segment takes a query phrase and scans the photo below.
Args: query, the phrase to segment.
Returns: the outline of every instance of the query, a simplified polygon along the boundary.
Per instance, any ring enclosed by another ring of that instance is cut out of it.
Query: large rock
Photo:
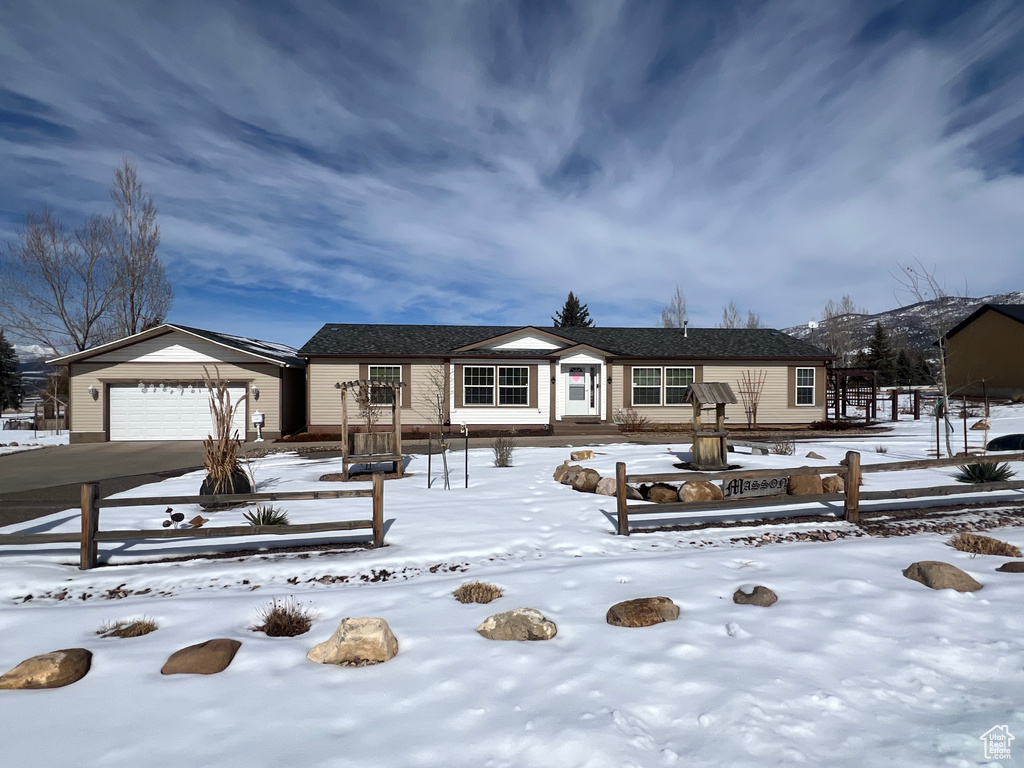
[[[45,689],[62,687],[76,682],[86,675],[90,669],[92,653],[84,648],[70,648],[39,655],[27,659],[0,677],[0,689]]]
[[[845,484],[843,478],[838,475],[834,475],[821,478],[823,493],[842,493],[845,489]]]
[[[687,481],[680,488],[678,494],[678,500],[684,502],[702,502],[720,500],[724,498],[722,489],[717,485],[709,481]]]
[[[594,459],[594,451],[588,449],[586,450],[573,451],[570,455],[572,461],[584,461]]]
[[[233,639],[219,638],[210,640],[178,650],[171,655],[161,669],[161,673],[165,675],[176,674],[201,674],[207,675],[220,673],[229,666],[238,650],[241,646],[241,642]]]
[[[601,475],[596,470],[589,468],[583,468],[577,475],[572,484],[573,489],[578,491],[591,493],[595,491],[601,479]]]
[[[584,469],[578,465],[569,465],[561,481],[562,484],[573,485],[578,475]]]
[[[986,446],[986,451],[1019,451],[1024,450],[1024,434],[1011,434],[998,437],[988,442]]]
[[[806,454],[806,458],[809,458],[821,460],[825,460],[825,457],[813,451]]]
[[[569,469],[569,465],[568,461],[565,461],[556,468],[553,474],[553,479],[557,482],[562,483]]]
[[[655,483],[649,488],[647,500],[654,503],[673,503],[679,500],[679,490],[673,486],[662,483]]]
[[[513,640],[517,641],[536,640],[548,640],[555,636],[557,632],[556,624],[546,619],[538,610],[523,607],[490,616],[475,629],[481,636],[494,640]]]
[[[989,419],[985,418],[978,421],[973,424],[970,428],[972,430],[988,430],[992,427]]]
[[[769,588],[762,585],[758,585],[747,591],[742,587],[734,592],[733,599],[734,603],[744,605],[752,605],[762,607],[768,607],[777,602],[778,598],[775,592]]]
[[[601,495],[612,496],[617,496],[617,483],[615,478],[608,477],[606,478],[601,478],[596,487],[594,492]]]
[[[645,627],[664,622],[678,619],[680,611],[677,605],[668,597],[658,597],[638,598],[617,603],[607,610],[606,619],[608,624],[625,627]]]
[[[787,493],[791,495],[817,495],[823,493],[822,477],[817,474],[807,474],[805,475],[793,475],[789,477],[787,489]]]
[[[376,617],[342,619],[334,633],[328,640],[313,647],[306,656],[310,660],[321,664],[358,665],[382,663],[394,657],[398,651],[398,642],[386,620]]]
[[[1024,573],[1024,562],[1020,561],[1010,561],[999,566],[996,570],[1001,572],[1018,573]]]
[[[912,564],[903,571],[903,575],[908,578],[919,582],[933,589],[953,589],[960,592],[972,592],[982,589],[983,585],[978,582],[968,574],[955,566],[941,561],[920,561]]]

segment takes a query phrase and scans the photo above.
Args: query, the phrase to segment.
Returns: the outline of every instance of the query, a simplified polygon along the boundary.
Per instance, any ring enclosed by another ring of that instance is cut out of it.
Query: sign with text
[[[780,476],[776,477],[748,478],[736,478],[723,483],[723,492],[724,498],[746,498],[786,494],[788,486],[788,476]]]

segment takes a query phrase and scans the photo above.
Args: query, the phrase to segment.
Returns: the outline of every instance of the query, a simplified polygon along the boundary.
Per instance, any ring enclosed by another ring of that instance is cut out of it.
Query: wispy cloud
[[[135,158],[160,207],[165,256],[179,297],[177,320],[239,332],[256,322],[272,331],[275,315],[286,307],[293,332],[328,321],[545,322],[571,288],[586,301],[600,324],[651,325],[678,283],[687,295],[694,323],[712,324],[730,299],[779,326],[806,321],[845,292],[873,310],[893,306],[892,265],[916,257],[975,294],[1022,288],[1024,244],[1024,9],[1009,0],[958,4],[955,16],[921,3],[707,2],[686,3],[522,3],[350,4],[345,10],[317,4],[184,3],[47,3],[0,12],[0,225],[10,235],[27,209],[46,201],[74,217],[103,207],[112,169],[125,153]],[[227,321],[223,305],[203,310],[214,294],[249,313]]]

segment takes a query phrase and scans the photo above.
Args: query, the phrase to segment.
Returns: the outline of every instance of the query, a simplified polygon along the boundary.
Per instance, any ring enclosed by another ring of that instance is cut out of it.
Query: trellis
[[[402,388],[406,383],[392,381],[361,379],[347,382],[339,382],[334,386],[341,390],[342,404],[342,446],[343,480],[349,480],[349,466],[357,464],[392,463],[394,474],[401,478],[403,471],[403,461],[401,435],[401,411],[399,406]],[[355,433],[349,436],[348,419],[348,395],[350,391],[364,392],[366,397],[370,398],[375,390],[386,390],[391,392],[391,414],[392,428],[391,432],[371,431],[368,423],[366,433]]]

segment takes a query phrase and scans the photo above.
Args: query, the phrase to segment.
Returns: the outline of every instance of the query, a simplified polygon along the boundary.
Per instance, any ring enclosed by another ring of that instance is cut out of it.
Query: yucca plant
[[[287,525],[290,523],[286,511],[277,509],[271,505],[258,505],[255,511],[251,511],[244,513],[244,518],[251,526]]]
[[[959,482],[976,484],[1008,481],[1015,473],[1007,463],[986,462],[960,466],[956,468],[960,471],[953,477]]]

